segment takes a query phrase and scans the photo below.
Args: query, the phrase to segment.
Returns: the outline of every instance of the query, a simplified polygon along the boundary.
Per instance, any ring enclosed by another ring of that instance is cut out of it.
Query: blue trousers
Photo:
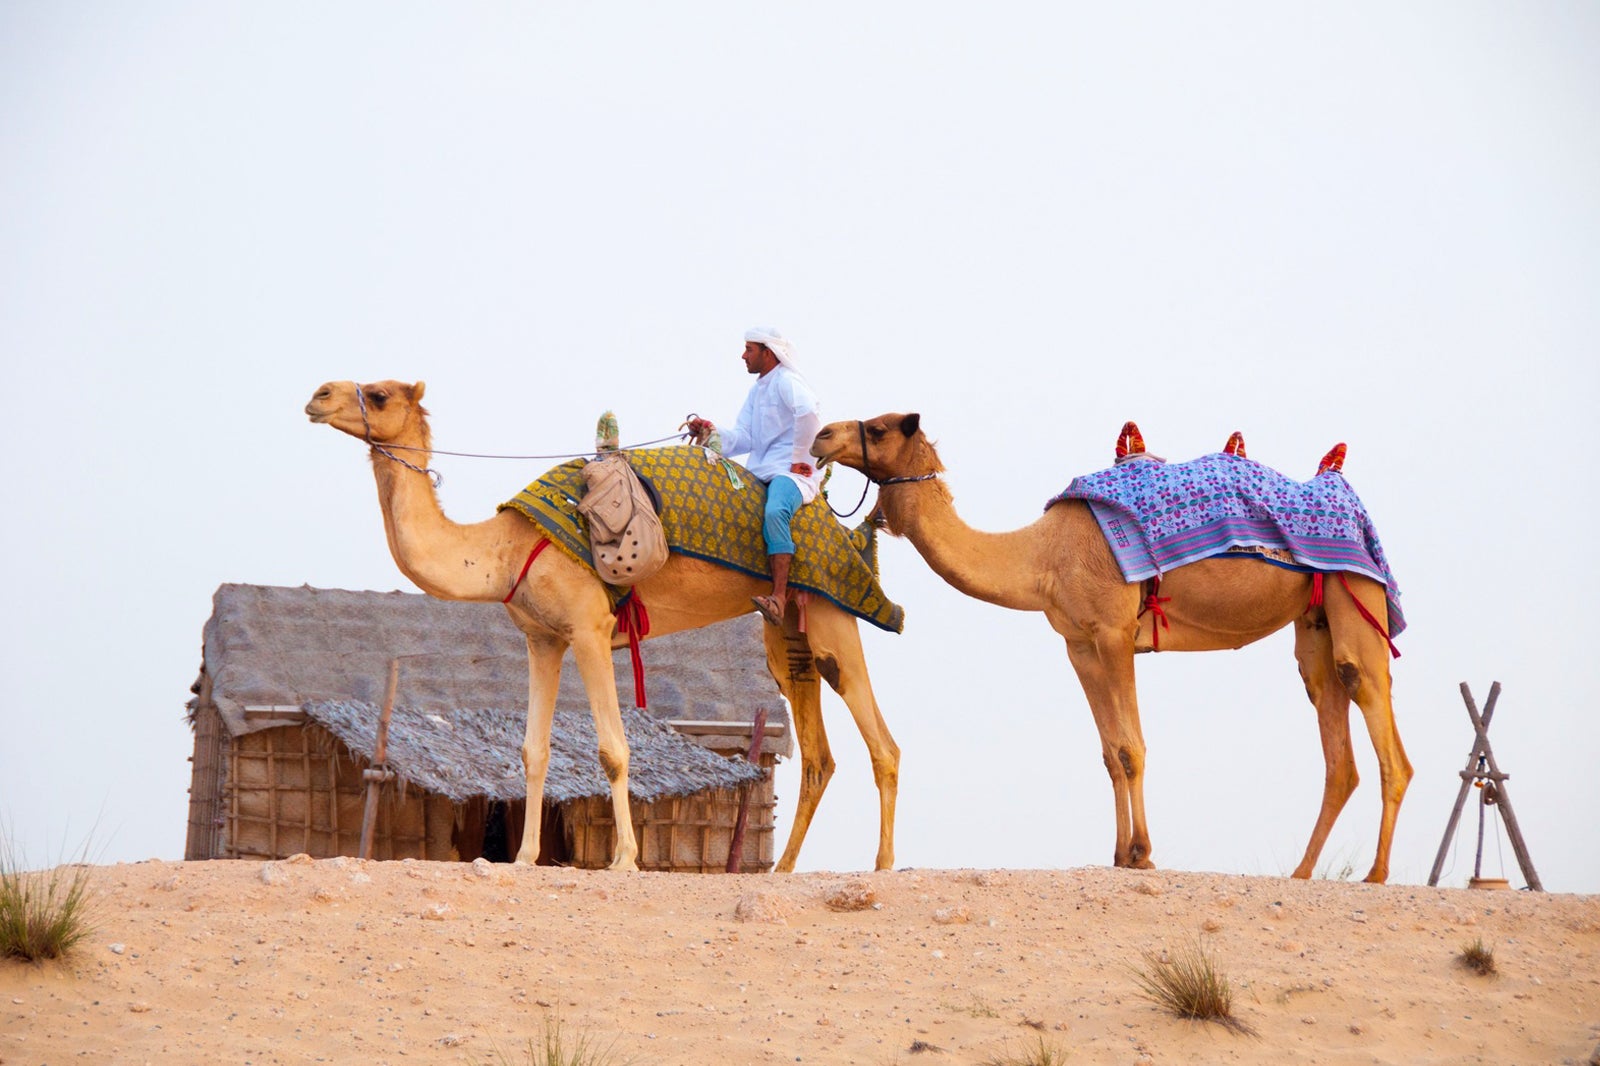
[[[791,523],[794,515],[802,504],[802,496],[799,488],[792,479],[780,475],[768,482],[764,516],[763,535],[768,555],[793,554],[795,549],[791,533]]]

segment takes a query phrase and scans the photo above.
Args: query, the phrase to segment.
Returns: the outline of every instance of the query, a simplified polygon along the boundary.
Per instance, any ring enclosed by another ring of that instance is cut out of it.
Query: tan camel
[[[522,752],[527,781],[526,821],[517,862],[533,863],[539,854],[542,798],[549,757],[549,742],[563,652],[571,646],[589,698],[599,740],[599,758],[610,783],[617,835],[612,869],[636,869],[637,846],[628,804],[629,756],[619,710],[611,650],[622,645],[604,586],[591,570],[555,550],[541,552],[518,580],[542,534],[531,520],[510,509],[477,524],[458,524],[445,517],[426,469],[432,448],[422,384],[391,381],[373,383],[331,382],[318,388],[304,410],[309,417],[369,443],[389,547],[400,570],[422,590],[440,599],[506,603],[511,619],[525,635],[529,659],[528,717]],[[876,868],[892,868],[899,753],[873,696],[855,618],[819,596],[809,606],[806,633],[798,633],[792,607],[784,628],[764,625],[767,665],[791,707],[801,754],[801,780],[794,823],[777,871],[792,871],[815,810],[835,768],[821,717],[819,675],[844,699],[869,749],[880,800],[880,829]],[[713,564],[674,554],[657,574],[637,587],[649,612],[651,637],[707,625],[752,611],[752,596],[766,591],[767,582]]]
[[[880,485],[878,505],[891,533],[907,537],[936,573],[966,595],[1016,610],[1041,611],[1062,638],[1094,715],[1114,793],[1117,828],[1115,866],[1152,869],[1143,793],[1146,748],[1140,726],[1135,687],[1134,653],[1153,649],[1153,615],[1141,615],[1141,585],[1126,583],[1088,505],[1076,499],[1058,502],[1033,524],[1009,533],[972,530],[956,513],[949,490],[936,475],[944,469],[916,414],[887,414],[864,422],[835,422],[821,429],[812,448],[814,456],[858,469]],[[1296,655],[1308,695],[1316,708],[1326,768],[1322,805],[1309,844],[1293,876],[1308,879],[1335,820],[1358,782],[1349,730],[1349,703],[1353,698],[1363,713],[1379,761],[1383,804],[1376,858],[1366,881],[1386,881],[1395,819],[1412,773],[1392,716],[1387,640],[1362,618],[1340,581],[1326,582],[1325,604],[1309,609],[1311,576],[1264,563],[1210,559],[1174,569],[1163,576],[1160,589],[1170,627],[1160,630],[1160,650],[1232,650],[1294,624]],[[1385,617],[1385,590],[1380,583],[1351,572],[1348,586],[1375,617]]]

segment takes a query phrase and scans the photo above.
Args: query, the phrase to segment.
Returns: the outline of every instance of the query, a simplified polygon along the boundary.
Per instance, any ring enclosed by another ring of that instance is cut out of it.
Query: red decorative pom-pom
[[[1116,458],[1120,460],[1130,455],[1142,453],[1146,450],[1143,438],[1135,422],[1127,421],[1123,426],[1116,445],[1115,454]]]
[[[1318,475],[1328,472],[1340,472],[1347,454],[1347,445],[1343,442],[1339,442],[1322,458],[1317,471]]]
[[[1241,431],[1234,431],[1228,439],[1224,449],[1224,453],[1242,458],[1247,458],[1244,440]]]

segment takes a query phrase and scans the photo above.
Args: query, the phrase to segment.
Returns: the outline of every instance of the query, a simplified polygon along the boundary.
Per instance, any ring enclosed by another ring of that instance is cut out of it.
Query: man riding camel
[[[748,455],[747,469],[767,486],[763,534],[773,586],[770,595],[752,597],[756,607],[768,623],[781,627],[788,600],[788,576],[794,550],[790,523],[798,509],[816,497],[820,483],[810,457],[810,447],[821,425],[819,400],[793,364],[793,347],[775,328],[759,327],[747,330],[742,358],[749,373],[757,376],[733,427],[721,429],[722,452],[729,456]],[[717,427],[708,420],[693,417],[687,425],[694,442],[704,444]]]

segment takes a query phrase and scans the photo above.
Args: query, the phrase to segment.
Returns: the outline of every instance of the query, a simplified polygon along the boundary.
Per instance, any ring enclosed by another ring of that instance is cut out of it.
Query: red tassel
[[[1240,431],[1234,431],[1228,439],[1224,449],[1224,453],[1242,458],[1247,458],[1244,440]]]
[[[1312,590],[1307,610],[1324,604],[1324,576],[1320,571],[1312,574]]]
[[[638,642],[649,633],[650,625],[646,608],[635,588],[618,606],[615,613],[619,631],[628,636],[630,654],[632,662],[636,707],[642,709],[648,707],[644,683],[644,667]]]
[[[1161,604],[1171,601],[1171,597],[1158,597],[1161,578],[1157,576],[1150,579],[1150,590],[1141,607],[1140,616],[1149,611],[1152,616],[1152,650],[1159,652],[1159,636],[1162,628],[1170,630],[1170,622]]]

